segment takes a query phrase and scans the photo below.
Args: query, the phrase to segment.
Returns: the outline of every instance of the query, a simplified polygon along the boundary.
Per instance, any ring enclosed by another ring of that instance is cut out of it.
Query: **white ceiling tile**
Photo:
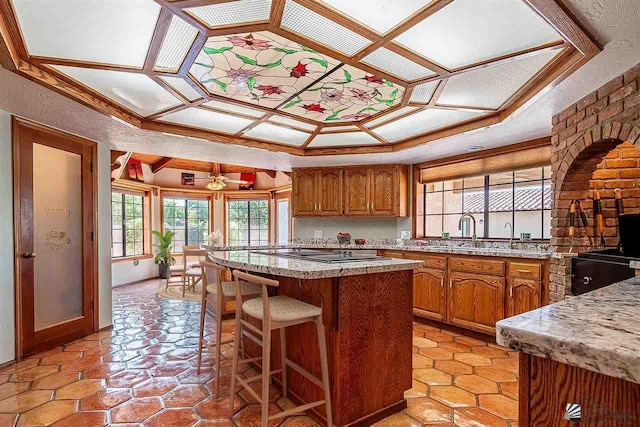
[[[291,0],[287,0],[284,9],[282,21],[282,26],[315,41],[323,44],[348,55],[352,55],[372,42],[370,40],[306,8]]]
[[[437,74],[431,70],[408,59],[392,51],[382,47],[377,49],[362,59],[362,61],[389,73],[409,81],[424,78]]]
[[[254,127],[244,134],[249,137],[291,145],[300,146],[311,136],[307,133],[267,123],[263,123]]]
[[[337,126],[325,127],[319,132],[322,133],[329,133],[343,131],[348,130],[352,130],[356,131],[360,129],[356,126],[354,125],[350,125],[348,126]]]
[[[453,69],[563,39],[541,16],[539,16],[523,0],[456,0],[399,36],[394,40],[446,67]]]
[[[427,109],[379,127],[372,131],[381,136],[388,141],[395,142],[410,137],[441,128],[476,117],[482,114],[481,112],[466,111],[458,110],[432,109]]]
[[[381,142],[366,132],[359,132],[338,133],[332,134],[318,134],[311,142],[307,147],[345,146],[369,145],[374,144],[381,144]]]
[[[203,104],[206,106],[226,111],[238,113],[258,118],[263,117],[266,113],[263,111],[247,107],[241,106],[236,104],[223,102],[215,100],[211,100]]]
[[[190,108],[166,115],[157,120],[183,125],[204,129],[218,131],[229,133],[236,133],[251,124],[252,120],[247,119],[198,108]]]
[[[403,107],[396,110],[390,113],[381,116],[377,118],[366,123],[365,126],[370,128],[375,126],[380,123],[382,123],[394,118],[402,115],[408,113],[417,109],[417,107],[413,107],[407,106],[408,107]]]
[[[198,33],[197,29],[192,26],[177,16],[173,16],[165,37],[161,46],[154,69],[171,72],[177,72],[182,64],[186,56]]]
[[[24,38],[30,55],[121,65],[142,68],[153,34],[161,7],[152,0],[122,0],[100,1],[74,0],[14,0],[13,3]]]
[[[282,124],[293,126],[311,131],[314,131],[316,128],[316,126],[311,124],[293,119],[285,116],[278,115],[274,115],[268,119],[270,121]]]
[[[542,68],[557,55],[559,50],[549,51],[496,65],[486,67],[451,77],[437,101],[438,105],[451,105],[497,109],[517,91]]]
[[[425,103],[425,104],[429,102],[438,85],[441,82],[437,80],[421,84],[414,87],[410,98],[410,102]]]
[[[143,116],[147,116],[170,107],[181,104],[179,100],[158,84],[144,74],[63,66],[53,65],[52,67],[109,98],[121,105]]]
[[[271,0],[239,0],[235,1],[231,1],[199,7],[184,9],[189,13],[204,23],[211,28],[242,23],[260,21],[269,19],[271,4]]]
[[[321,0],[325,3],[359,22],[380,33],[384,33],[393,28],[422,8],[432,2],[429,0],[404,0],[400,1],[392,0],[378,0],[374,1],[368,0]]]
[[[182,78],[178,77],[160,76],[159,78],[162,80],[181,94],[187,99],[191,101],[197,100],[202,97],[197,91]]]

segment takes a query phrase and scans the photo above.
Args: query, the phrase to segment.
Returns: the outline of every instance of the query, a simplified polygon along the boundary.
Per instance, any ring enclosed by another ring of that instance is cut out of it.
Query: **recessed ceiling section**
[[[327,123],[359,121],[399,104],[402,100],[404,93],[404,88],[389,81],[350,66],[344,65],[280,108],[288,112],[315,120]]]
[[[312,148],[320,147],[341,146],[350,146],[369,145],[382,144],[379,140],[365,132],[342,132],[344,133],[320,134],[314,137],[314,138],[308,146]]]
[[[203,104],[203,106],[212,108],[218,110],[222,110],[228,112],[236,113],[251,117],[260,118],[267,114],[263,111],[243,106],[236,104],[213,100]]]
[[[256,32],[209,38],[190,71],[190,72],[210,93],[274,109],[288,100],[293,96],[337,66],[339,62],[330,57],[321,54],[269,32]]]
[[[211,29],[219,27],[241,24],[252,22],[265,21],[269,19],[272,0],[239,0],[235,1],[230,1],[198,7],[184,9],[185,11]]]
[[[208,130],[217,131],[234,134],[249,126],[253,121],[248,119],[199,108],[189,108],[183,110],[168,114],[160,118],[161,121]]]
[[[118,104],[142,116],[148,116],[171,107],[181,104],[179,100],[146,75],[135,73],[64,66],[52,65],[51,67],[112,100]]]
[[[484,113],[464,110],[434,109],[426,109],[381,126],[372,131],[388,141],[393,142],[398,141],[459,123],[479,116]]]
[[[398,117],[410,114],[412,112],[416,111],[419,107],[414,107],[406,106],[408,107],[403,107],[383,115],[373,120],[366,122],[365,127],[372,128],[380,124],[394,119]]]
[[[493,109],[498,109],[512,96],[543,68],[558,54],[558,50],[552,50],[478,69],[451,77],[446,84],[437,102],[438,105],[447,105]]]
[[[413,86],[414,87],[411,93],[410,102],[425,104],[429,103],[436,89],[441,82],[442,81],[437,80]]]
[[[362,62],[366,63],[379,69],[399,77],[405,80],[410,81],[425,78],[436,75],[436,73],[429,69],[383,47],[376,50],[363,58]]]
[[[320,133],[331,133],[349,131],[355,131],[359,130],[359,127],[354,125],[349,125],[345,126],[332,126],[328,127],[328,126],[321,129]]]
[[[269,121],[281,124],[295,127],[303,129],[309,131],[314,131],[317,126],[309,123],[293,119],[285,116],[278,115],[274,115],[269,118]]]
[[[421,9],[427,6],[432,1],[418,0],[404,0],[400,1],[392,0],[322,0],[322,2],[328,5],[379,33],[383,34],[395,27]]]
[[[186,82],[183,78],[179,77],[159,76],[158,78],[164,82],[182,95],[186,99],[190,101],[194,101],[198,99],[202,98],[199,92],[193,88],[190,84]]]
[[[56,1],[12,0],[21,32],[30,55],[116,65],[142,68],[149,48],[161,7],[152,0],[123,0],[101,1],[73,0]]]
[[[282,26],[287,29],[329,47],[342,53],[351,56],[371,43],[370,40],[331,20],[311,10],[304,7],[292,0],[286,0],[282,20]]]
[[[174,73],[178,71],[197,35],[198,31],[192,26],[177,16],[173,16],[165,37],[161,46],[155,66],[155,70]]]
[[[310,137],[310,134],[289,128],[267,123],[261,123],[247,131],[244,135],[253,138],[261,139],[267,141],[272,141],[289,145],[300,146]]]
[[[440,10],[403,33],[394,40],[435,62],[450,69],[455,69],[561,40],[561,36],[523,0],[455,0]]]

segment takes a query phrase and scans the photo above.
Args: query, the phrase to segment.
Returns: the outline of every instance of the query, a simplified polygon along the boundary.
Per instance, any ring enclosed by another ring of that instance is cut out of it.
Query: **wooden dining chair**
[[[333,426],[331,405],[329,376],[325,330],[322,320],[322,308],[282,295],[268,297],[268,288],[278,288],[278,281],[242,272],[236,270],[232,273],[236,281],[236,316],[231,383],[230,411],[233,411],[236,382],[240,383],[244,389],[261,404],[261,426],[266,427],[270,421],[303,412],[318,406],[325,405],[327,426]],[[324,399],[298,406],[269,416],[269,388],[271,376],[278,373],[282,373],[282,389],[283,397],[287,397],[287,367],[294,370],[323,390]],[[287,327],[302,324],[309,322],[316,324],[322,380],[287,358],[285,331]],[[280,339],[282,364],[280,369],[271,370],[271,334],[273,330],[280,330]],[[262,357],[239,359],[240,342],[245,336],[258,345],[262,346]],[[261,361],[262,373],[246,379],[237,373],[239,364],[251,363]],[[261,286],[263,296],[245,301],[240,291],[243,282]],[[242,318],[244,315],[262,321],[262,330]],[[261,379],[262,391],[261,397],[249,384]]]
[[[201,301],[200,327],[197,366],[197,373],[200,374],[202,361],[202,353],[205,348],[215,354],[215,359],[216,373],[215,371],[216,396],[218,396],[220,383],[219,379],[221,363],[220,364],[221,346],[233,342],[233,339],[222,341],[222,320],[225,304],[230,301],[235,301],[236,297],[236,286],[235,282],[222,281],[224,276],[228,270],[224,267],[208,261],[201,261],[202,271],[202,281],[203,285]],[[214,296],[215,300],[215,308],[211,311],[215,319],[215,344],[207,343],[204,339],[204,334],[205,320],[207,312],[208,295]],[[259,286],[244,282],[240,286],[240,291],[245,298],[260,296],[263,289]]]
[[[168,291],[169,287],[176,286],[184,286],[183,283],[185,280],[184,272],[185,274],[185,267],[191,268],[192,267],[196,267],[198,263],[189,263],[183,253],[182,256],[182,262],[171,265],[169,267],[166,280],[165,290]],[[200,245],[187,245],[182,247],[184,253],[185,248],[189,250],[195,250],[200,249]],[[180,281],[176,281],[172,282],[171,278],[176,276],[180,276]]]
[[[189,289],[193,292],[195,292],[196,285],[202,280],[202,270],[201,263],[205,261],[207,256],[207,251],[197,246],[196,247],[190,246],[183,246],[183,280],[185,284],[183,287],[182,296],[185,297],[185,289]]]

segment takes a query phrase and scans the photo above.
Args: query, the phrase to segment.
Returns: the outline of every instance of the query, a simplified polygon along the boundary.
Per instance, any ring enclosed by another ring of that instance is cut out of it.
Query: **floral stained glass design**
[[[339,61],[269,32],[254,32],[256,33],[213,37],[209,38],[190,71],[211,93],[271,108],[275,108],[340,64]]]
[[[326,122],[344,122],[359,121],[396,105],[402,101],[404,89],[390,81],[368,73],[351,66],[344,65],[282,107],[284,110],[316,120]]]

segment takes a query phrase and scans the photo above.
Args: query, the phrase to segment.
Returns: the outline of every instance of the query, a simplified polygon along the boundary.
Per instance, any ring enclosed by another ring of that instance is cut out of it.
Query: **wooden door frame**
[[[18,117],[12,115],[12,146],[13,162],[12,166],[14,207],[14,301],[15,337],[15,357],[17,362],[22,359],[24,350],[22,341],[23,333],[22,319],[23,315],[22,298],[22,286],[20,270],[20,258],[19,254],[21,237],[19,228],[16,224],[21,216],[20,183],[20,143],[21,129],[26,128],[36,131],[48,133],[53,136],[63,138],[71,142],[88,146],[91,150],[92,173],[90,179],[83,179],[83,185],[88,184],[92,186],[92,208],[94,213],[92,216],[93,240],[87,239],[85,234],[83,245],[89,245],[93,254],[93,259],[91,265],[92,271],[90,275],[93,283],[91,283],[93,306],[92,328],[93,332],[97,332],[99,328],[99,310],[98,257],[98,174],[96,169],[97,165],[97,143],[83,138]]]

